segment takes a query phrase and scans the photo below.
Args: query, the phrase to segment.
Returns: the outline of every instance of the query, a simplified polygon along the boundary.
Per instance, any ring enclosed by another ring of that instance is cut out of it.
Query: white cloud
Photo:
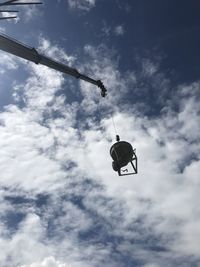
[[[104,160],[108,155],[101,153],[109,149],[109,144],[107,140],[111,137],[112,127],[111,119],[104,118],[98,128],[93,121],[93,130],[85,131],[85,138],[87,145],[83,150],[88,152],[78,163],[84,170],[88,162],[91,167],[87,170],[90,177],[97,177],[104,182],[108,191],[114,196],[120,196],[121,199],[126,199],[126,203],[130,205],[129,207],[130,211],[125,220],[130,216],[130,222],[142,214],[146,214],[147,218],[148,224],[152,226],[158,235],[168,236],[170,240],[170,247],[183,256],[194,253],[198,257],[200,256],[198,252],[198,242],[199,238],[198,229],[198,224],[200,221],[200,216],[193,212],[198,209],[198,197],[199,191],[194,184],[198,183],[199,165],[199,153],[200,149],[199,140],[199,106],[196,92],[199,87],[199,82],[193,84],[189,87],[181,86],[177,92],[178,102],[179,111],[173,111],[169,106],[161,117],[153,120],[142,117],[136,114],[127,112],[116,114],[115,120],[122,138],[129,141],[136,146],[139,160],[139,174],[132,178],[123,179],[113,176],[110,167],[110,162]],[[126,93],[126,84],[115,69],[115,65],[111,64],[105,55],[106,60],[100,63],[100,69],[95,65],[91,66],[95,69],[95,73],[101,73],[104,81],[108,84],[109,92],[117,104],[115,96],[114,89],[120,79],[121,92],[119,88],[118,94],[122,96]],[[88,112],[94,111],[96,102],[94,96],[88,96],[90,92],[88,86],[82,83],[84,90],[88,90],[86,97],[87,108]],[[153,76],[159,69],[148,63],[144,75]],[[96,50],[96,52],[90,47],[86,47],[86,51],[94,57],[101,58]],[[149,208],[145,210],[139,199],[143,199],[151,203]],[[136,86],[135,79],[132,80],[132,87]],[[97,208],[94,202],[90,202],[94,207],[95,211]],[[175,241],[172,236],[176,236]],[[196,231],[196,237],[193,236]],[[110,214],[107,218],[111,218]],[[104,129],[103,132],[99,129]]]
[[[51,256],[51,257],[46,258],[40,263],[33,263],[29,265],[24,265],[20,267],[70,267],[72,266],[64,263],[62,263],[58,261],[57,262],[55,258]]]
[[[56,45],[54,43],[53,47],[50,42],[46,39],[42,37],[40,37],[39,44],[39,50],[41,50],[46,55],[50,57],[52,57],[56,60],[60,62],[68,64],[70,66],[77,59],[74,56],[66,54],[66,53],[63,48],[59,47]]]
[[[142,66],[143,70],[145,76],[149,76],[150,77],[154,75],[159,68],[159,66],[156,66],[155,63],[151,62],[152,61],[145,59],[147,60],[143,60],[142,62]]]
[[[86,11],[88,11],[94,7],[95,7],[96,1],[97,0],[68,0],[68,4],[70,8],[74,9],[78,9]]]
[[[5,69],[12,70],[17,69],[18,65],[16,61],[16,58],[15,57],[10,55],[7,53],[0,51],[0,72],[3,73],[5,72]]]
[[[103,19],[102,24],[103,24],[101,29],[101,33],[100,36],[106,37],[110,37],[112,35],[119,36],[123,36],[125,34],[125,30],[124,25],[118,25],[114,27],[111,26],[107,24],[108,23],[104,20]]]
[[[25,22],[29,22],[37,17],[38,17],[42,15],[42,13],[39,9],[38,11],[38,8],[33,6],[34,7],[29,8],[31,7],[25,9],[24,12],[23,17],[24,15]]]
[[[16,230],[12,233],[4,220],[0,226],[0,265],[33,267],[60,266],[88,267],[95,266],[121,266],[122,262],[120,256],[142,261],[144,266],[170,266],[177,260],[194,255],[199,259],[199,232],[200,214],[198,205],[199,193],[200,150],[199,137],[199,108],[197,97],[199,82],[187,86],[182,85],[177,88],[174,97],[179,99],[175,111],[170,102],[166,104],[158,118],[149,118],[135,110],[138,106],[134,107],[120,100],[137,91],[138,74],[130,71],[123,76],[118,69],[117,60],[113,61],[115,51],[110,51],[103,45],[96,49],[89,45],[85,47],[88,62],[84,66],[84,72],[103,80],[108,89],[109,95],[108,99],[101,99],[97,88],[84,82],[79,85],[84,98],[81,103],[66,104],[67,96],[55,96],[64,86],[63,76],[45,67],[25,63],[30,74],[29,78],[22,84],[15,85],[15,98],[23,102],[22,108],[12,104],[0,113],[0,163],[1,204],[1,217],[6,216],[6,211],[13,212],[19,209],[19,205],[10,203],[6,198],[6,193],[32,200],[31,204],[20,205],[20,211],[25,215],[16,225]],[[130,142],[136,147],[139,161],[139,175],[122,178],[112,171],[109,151],[114,134],[109,110],[114,112],[114,119],[121,138]],[[160,78],[158,66],[148,61],[148,64],[142,66],[142,76]],[[53,47],[48,41],[42,40],[40,49],[50,48],[50,56],[63,57],[64,50],[59,55],[59,47]],[[34,201],[38,198],[38,194],[48,195],[47,203],[38,207]],[[70,62],[74,59],[64,54],[66,61]],[[152,246],[157,246],[162,249],[153,249]]]
[[[124,35],[125,32],[124,27],[123,25],[119,25],[115,27],[114,31],[115,35],[120,36]]]
[[[102,31],[102,35],[107,37],[110,36],[111,31],[111,27],[106,23],[107,22],[103,20],[102,24],[103,22],[103,25],[101,31]]]

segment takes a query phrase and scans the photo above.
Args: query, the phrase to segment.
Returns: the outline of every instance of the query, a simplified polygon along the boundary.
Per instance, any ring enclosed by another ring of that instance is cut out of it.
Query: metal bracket
[[[133,170],[133,172],[126,173],[122,173],[122,171],[120,168],[118,171],[118,175],[121,176],[133,175],[138,173],[138,164],[137,157],[135,153],[135,149],[134,152],[134,158],[133,156],[132,161],[129,162],[131,163]]]

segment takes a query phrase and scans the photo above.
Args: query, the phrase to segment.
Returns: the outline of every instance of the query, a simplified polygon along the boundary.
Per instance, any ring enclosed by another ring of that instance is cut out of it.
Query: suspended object
[[[110,154],[113,160],[112,165],[114,171],[118,172],[119,176],[123,176],[128,175],[137,174],[137,157],[135,151],[135,149],[133,149],[131,144],[125,141],[120,141],[119,135],[116,135],[116,143],[114,143],[110,149]],[[131,164],[133,171],[131,172],[128,171],[128,169],[121,169],[124,167],[128,165],[129,164]]]

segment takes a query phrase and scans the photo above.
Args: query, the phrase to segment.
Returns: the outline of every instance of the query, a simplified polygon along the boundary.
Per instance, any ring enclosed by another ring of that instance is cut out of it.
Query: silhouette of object
[[[125,141],[120,141],[120,139],[118,135],[116,137],[117,142],[113,144],[110,150],[110,154],[113,160],[112,164],[113,170],[118,172],[119,176],[123,176],[128,175],[137,174],[137,158],[136,154],[131,145],[131,144]],[[129,162],[132,166],[133,170],[133,172],[128,172],[128,169],[123,170],[121,169],[129,164]]]

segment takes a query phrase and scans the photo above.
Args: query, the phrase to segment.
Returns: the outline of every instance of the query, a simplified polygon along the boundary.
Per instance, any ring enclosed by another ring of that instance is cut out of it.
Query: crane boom
[[[9,16],[5,17],[0,17],[0,20],[13,19],[17,18],[17,16]]]
[[[107,91],[103,84],[100,80],[95,80],[85,75],[78,72],[79,71],[55,60],[41,54],[34,48],[30,47],[19,42],[1,33],[0,36],[0,49],[4,51],[19,57],[35,63],[38,64],[44,65],[48,67],[61,72],[72,76],[78,79],[80,79],[95,85],[99,87],[101,89],[101,93],[102,97],[105,97]]]
[[[10,1],[5,1],[7,2],[0,3],[0,6],[9,6],[20,5],[18,6],[23,5],[35,5],[42,4],[42,2],[15,2],[18,0],[8,0]]]

